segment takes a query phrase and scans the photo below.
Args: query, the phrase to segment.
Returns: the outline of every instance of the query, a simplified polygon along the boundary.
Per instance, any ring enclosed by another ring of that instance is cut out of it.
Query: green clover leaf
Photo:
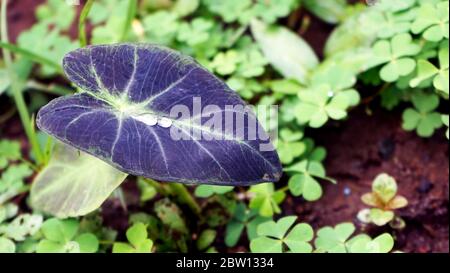
[[[210,64],[213,69],[219,74],[223,76],[233,74],[237,68],[238,64],[240,61],[240,56],[237,50],[229,50],[227,51],[218,53],[214,58],[211,64]]]
[[[384,64],[380,71],[380,77],[387,82],[393,82],[399,79],[400,76],[405,76],[411,73],[417,65],[414,59],[409,57],[416,55],[420,50],[420,46],[414,43],[410,34],[405,33],[403,34],[399,34],[395,36],[390,40],[382,40],[375,43],[373,49],[375,56],[373,65],[377,65]]]
[[[233,77],[235,76],[228,78],[227,83],[231,89],[237,91],[240,95],[242,97],[249,100],[258,94],[259,94],[265,91],[265,87],[258,81],[254,79],[251,79],[239,77]]]
[[[346,110],[356,102],[359,101],[359,94],[353,89],[342,91],[335,94],[333,90],[330,90],[328,84],[324,84],[311,89],[303,90],[298,93],[299,101],[296,108],[296,118],[300,125],[308,123],[309,126],[313,128],[318,128],[322,126],[327,122],[329,118],[336,120],[344,119],[347,115]]]
[[[325,170],[322,164],[318,162],[312,161],[303,160],[293,165],[286,169],[286,171],[295,173],[289,180],[288,185],[289,189],[294,196],[303,196],[304,199],[308,201],[315,201],[319,199],[322,195],[322,189],[319,183],[315,178],[324,179],[334,183],[334,180],[326,177]]]
[[[36,15],[38,22],[47,26],[47,27],[51,25],[55,26],[61,30],[67,30],[71,25],[75,16],[75,11],[74,6],[66,5],[61,5],[61,1],[57,0],[48,0],[46,4],[39,5],[36,10]]]
[[[355,231],[355,226],[351,223],[342,223],[335,226],[334,228],[329,226],[319,229],[317,233],[317,237],[314,243],[318,252],[339,253],[347,253],[348,251],[347,247],[347,242],[350,237]]]
[[[245,11],[249,9],[252,4],[252,0],[234,0],[224,1],[208,0],[204,0],[203,2],[209,10],[213,13],[220,15],[226,23],[230,23],[235,21],[239,19]]]
[[[180,23],[176,14],[166,11],[162,10],[151,14],[147,16],[143,19],[143,24],[145,32],[145,36],[148,41],[155,43],[166,45],[170,45],[174,40],[177,36],[180,25]]]
[[[10,199],[15,196],[25,191],[26,187],[24,181],[23,181],[26,177],[30,176],[33,172],[27,164],[23,163],[17,165],[13,165],[7,168],[2,174],[0,178],[0,205],[5,203]]]
[[[296,220],[297,216],[288,216],[280,219],[276,222],[272,221],[265,222],[259,225],[257,229],[257,234],[260,236],[250,241],[250,248],[253,253],[283,253],[286,246],[290,252],[299,253],[309,253],[312,251],[312,247],[309,242],[313,239],[314,233],[312,228],[308,224],[302,223],[296,225],[291,229],[292,226]]]
[[[260,216],[257,211],[253,210],[248,210],[244,203],[238,203],[234,211],[233,215],[231,219],[228,223],[226,227],[225,240],[225,244],[229,247],[234,247],[238,242],[244,229],[246,229],[247,236],[250,241],[257,236],[257,226],[261,223],[265,222],[269,220],[269,218]]]
[[[439,103],[439,97],[434,94],[428,94],[421,92],[416,92],[412,97],[412,102],[415,108],[410,108],[406,109],[403,113],[403,122],[402,126],[405,130],[409,131],[416,130],[417,134],[422,137],[430,137],[434,132],[434,131],[442,126],[442,122],[440,114],[433,111],[438,107]]]
[[[303,137],[303,131],[293,131],[289,129],[285,128],[280,131],[280,138],[276,142],[276,146],[280,159],[283,164],[289,164],[293,162],[293,160],[303,154],[306,150],[306,145],[301,141],[300,141]]]
[[[3,140],[0,140],[0,169],[4,169],[7,166],[9,161],[15,161],[19,159],[20,159],[21,155],[20,148],[20,143],[17,141],[13,141],[5,139],[1,139]]]
[[[391,235],[387,233],[384,233],[373,239],[366,235],[365,234],[356,236],[349,242],[350,253],[387,253],[391,251],[394,245],[394,240]]]
[[[213,196],[215,194],[221,195],[231,191],[235,188],[232,186],[226,186],[208,185],[198,185],[195,190],[195,194],[197,197],[206,198]]]
[[[285,193],[279,190],[275,191],[273,183],[265,183],[256,185],[250,187],[249,191],[253,196],[250,201],[249,207],[252,209],[256,209],[261,216],[268,217],[272,216],[275,213],[279,213],[282,211],[278,205],[283,201],[285,197]]]
[[[436,89],[442,91],[448,99],[449,93],[449,52],[448,43],[445,43],[440,49],[438,54],[439,64],[439,69],[434,64],[427,60],[419,59],[417,63],[417,76],[410,81],[410,85],[413,89],[418,86],[425,81],[431,78],[433,79],[433,84]]]
[[[11,240],[7,238],[1,237],[0,238],[0,253],[15,253],[16,249],[15,243]]]
[[[214,21],[202,18],[197,18],[188,23],[182,23],[178,29],[177,40],[181,42],[184,42],[190,46],[195,46],[199,44],[203,43],[209,40],[211,31],[214,26]]]
[[[56,218],[52,218],[45,221],[41,227],[41,231],[44,237],[38,244],[36,248],[36,253],[93,253],[98,250],[99,244],[97,237],[91,233],[85,233],[77,235],[79,228],[79,222],[74,219],[70,219],[60,220]]]
[[[24,241],[27,236],[31,236],[35,234],[40,228],[42,224],[43,220],[42,215],[21,214],[9,223],[5,223],[0,226],[0,233],[3,237],[8,238],[15,241]]]
[[[127,229],[126,236],[129,243],[125,243],[119,242],[114,243],[112,251],[114,253],[152,253],[153,241],[148,238],[147,227],[142,223],[134,223],[131,227]]]
[[[199,236],[196,242],[197,249],[202,251],[203,250],[207,249],[214,241],[216,238],[217,233],[215,230],[209,229],[205,229],[207,230],[202,231]]]
[[[421,5],[417,16],[411,27],[411,31],[415,34],[423,33],[423,37],[427,40],[435,42],[441,41],[444,38],[449,38],[449,1],[443,1],[435,4],[429,3],[425,3]]]

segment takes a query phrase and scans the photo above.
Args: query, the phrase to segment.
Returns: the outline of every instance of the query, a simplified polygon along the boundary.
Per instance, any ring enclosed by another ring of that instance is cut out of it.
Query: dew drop
[[[144,123],[148,125],[152,126],[156,125],[158,121],[156,116],[151,114],[145,114],[137,116],[136,115],[135,119]]]
[[[328,95],[327,93],[328,97],[333,97],[334,96],[334,92],[332,90],[328,91]]]
[[[163,117],[158,120],[158,125],[164,128],[167,128],[171,126],[172,124],[172,120],[168,118]]]

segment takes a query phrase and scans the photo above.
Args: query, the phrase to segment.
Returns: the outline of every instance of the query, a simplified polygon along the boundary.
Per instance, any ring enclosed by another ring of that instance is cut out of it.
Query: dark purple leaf
[[[226,109],[227,106],[245,105],[238,95],[217,78],[199,65],[193,59],[163,47],[145,44],[120,44],[104,46],[92,46],[76,50],[66,55],[63,62],[64,70],[69,79],[82,89],[78,94],[55,99],[39,111],[37,121],[39,128],[62,141],[99,158],[125,172],[162,181],[230,185],[246,185],[264,182],[275,182],[281,177],[281,168],[276,151],[260,151],[260,144],[270,144],[266,134],[262,129],[258,131],[257,139],[251,140],[248,130],[252,121],[259,125],[253,112],[247,112],[236,109]],[[191,121],[185,117],[171,115],[172,106],[185,105],[192,115],[195,108],[195,99],[201,101],[201,107],[208,105],[216,105],[216,111],[205,109]],[[225,113],[234,114],[236,118],[246,118],[245,126],[225,126]],[[215,113],[222,115],[221,130],[214,129],[204,124]],[[171,133],[176,131],[184,140],[174,139]],[[243,128],[243,135],[236,134]],[[205,136],[197,139],[198,135]]]

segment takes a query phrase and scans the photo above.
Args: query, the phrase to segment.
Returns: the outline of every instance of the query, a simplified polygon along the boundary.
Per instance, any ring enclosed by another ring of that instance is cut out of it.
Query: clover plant
[[[372,184],[372,192],[364,194],[361,198],[364,204],[365,204],[374,208],[369,209],[365,209],[359,212],[358,217],[361,221],[368,223],[374,223],[375,225],[382,226],[388,223],[398,228],[404,227],[405,223],[401,218],[395,215],[394,210],[407,206],[408,202],[406,198],[397,194],[397,184],[394,178],[384,173],[376,177]]]
[[[148,253],[152,252],[153,242],[150,238],[149,240],[146,226],[142,223],[136,223],[130,227],[126,232],[126,236],[129,243],[125,243],[119,242],[114,243],[112,251],[115,253]]]

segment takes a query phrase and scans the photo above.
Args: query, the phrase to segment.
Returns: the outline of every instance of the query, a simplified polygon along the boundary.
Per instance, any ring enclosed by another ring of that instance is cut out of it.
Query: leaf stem
[[[78,31],[78,35],[79,39],[80,47],[85,47],[87,44],[87,37],[85,29],[86,21],[86,19],[94,2],[94,0],[88,0],[84,6],[80,14],[79,20]]]
[[[127,10],[127,15],[126,20],[123,27],[122,33],[120,39],[120,41],[124,41],[125,40],[130,29],[131,25],[136,13],[137,5],[137,1],[135,0],[129,0],[129,4]]]
[[[21,91],[20,83],[18,78],[14,70],[12,62],[12,57],[10,52],[7,48],[3,48],[3,55],[6,68],[11,81],[11,88],[13,95],[19,114],[23,127],[32,147],[33,152],[36,160],[39,165],[43,162],[44,157],[36,135],[33,127],[34,125],[31,119]],[[6,13],[8,0],[4,0],[1,4],[1,45],[5,45],[9,44],[8,41],[7,22]]]
[[[17,46],[8,42],[6,26],[6,23],[5,23],[1,25],[5,25],[5,31],[3,35],[3,26],[2,29],[2,37],[4,37],[0,42],[0,48],[4,48],[3,52],[5,52],[5,48],[7,50],[23,56],[42,65],[47,65],[52,67],[62,74],[62,70],[61,66],[57,63],[42,56],[36,54],[26,49]],[[5,57],[5,61],[6,59],[8,57]]]
[[[199,205],[195,199],[183,184],[171,182],[165,184],[159,183],[151,179],[143,178],[143,181],[155,188],[158,193],[164,196],[176,196],[178,200],[177,201],[188,206],[196,215],[200,216],[201,209]]]

